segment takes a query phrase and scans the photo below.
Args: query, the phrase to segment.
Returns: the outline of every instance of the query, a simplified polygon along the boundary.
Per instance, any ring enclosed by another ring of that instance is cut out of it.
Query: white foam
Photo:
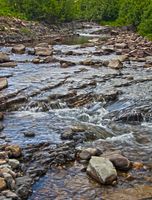
[[[130,133],[121,135],[117,136],[111,137],[106,138],[106,141],[111,142],[117,142],[118,141],[123,143],[124,142],[128,143],[132,143],[134,139],[134,137],[133,133]]]

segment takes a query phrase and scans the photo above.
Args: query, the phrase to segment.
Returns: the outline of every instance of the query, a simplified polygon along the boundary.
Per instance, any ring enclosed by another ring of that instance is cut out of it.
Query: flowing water
[[[9,87],[5,89],[1,92],[0,96],[8,100],[8,106],[5,113],[5,118],[3,123],[5,127],[0,135],[0,144],[9,143],[15,143],[21,145],[23,148],[30,144],[38,144],[42,142],[49,142],[53,145],[62,143],[61,135],[68,127],[77,126],[96,134],[94,142],[89,140],[85,143],[77,146],[98,146],[108,150],[121,150],[129,160],[143,162],[148,166],[145,170],[132,172],[135,178],[132,182],[123,179],[123,174],[120,178],[118,185],[113,187],[107,186],[104,187],[90,179],[82,169],[82,165],[76,162],[62,169],[58,168],[52,169],[33,186],[33,193],[29,200],[61,200],[79,199],[83,200],[118,199],[119,195],[113,197],[113,192],[121,194],[126,193],[126,196],[119,199],[127,198],[132,199],[129,197],[131,190],[127,193],[126,188],[130,188],[134,186],[140,186],[139,191],[147,191],[143,187],[147,185],[152,186],[151,171],[152,165],[152,120],[151,116],[152,94],[152,70],[142,68],[141,63],[137,62],[125,63],[125,67],[120,71],[101,66],[102,67],[93,67],[79,64],[82,60],[90,59],[103,61],[118,57],[115,53],[100,56],[93,53],[97,51],[97,46],[93,46],[81,48],[81,44],[87,42],[91,37],[96,38],[102,38],[106,35],[96,35],[93,33],[101,28],[93,27],[85,30],[77,30],[81,37],[76,37],[57,45],[53,45],[54,51],[54,57],[58,60],[50,64],[34,64],[30,61],[35,57],[26,53],[22,55],[11,54],[9,47],[2,47],[0,50],[9,53],[12,60],[18,61],[17,67],[0,69],[0,77],[7,76]],[[142,122],[132,123],[118,121],[113,119],[127,111],[133,113],[137,111],[141,111],[144,119]],[[60,68],[59,60],[75,62],[77,65],[66,68]],[[35,137],[28,138],[23,134],[28,131],[34,132]],[[140,196],[140,192],[131,198],[134,199],[141,199],[148,196]],[[75,53],[71,55],[67,54],[70,51]],[[134,80],[126,79],[131,76]],[[113,95],[117,98],[110,99]],[[105,196],[109,193],[109,197]],[[152,200],[152,193],[150,197]]]

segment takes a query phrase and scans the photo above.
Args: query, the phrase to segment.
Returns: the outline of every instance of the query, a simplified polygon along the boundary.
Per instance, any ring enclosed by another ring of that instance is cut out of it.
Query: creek
[[[41,178],[33,185],[33,192],[28,200],[82,200],[119,199],[123,193],[124,198],[130,199],[133,192],[132,199],[141,199],[147,197],[142,186],[152,186],[151,172],[152,166],[152,118],[151,114],[152,104],[152,69],[142,68],[143,63],[137,61],[123,62],[124,67],[120,70],[113,69],[103,66],[97,67],[80,64],[85,60],[93,60],[99,62],[117,58],[118,56],[115,51],[106,55],[97,55],[99,44],[87,45],[93,39],[99,39],[104,41],[109,35],[100,33],[102,27],[94,26],[92,27],[76,31],[79,35],[64,41],[60,44],[53,44],[55,62],[36,64],[32,63],[35,55],[28,55],[27,51],[33,47],[29,45],[25,54],[15,54],[11,53],[11,47],[1,47],[0,50],[9,54],[11,59],[17,61],[18,65],[14,68],[0,68],[0,77],[8,76],[8,83],[9,87],[1,91],[0,96],[8,99],[10,107],[4,109],[5,113],[5,117],[3,122],[4,128],[0,134],[0,144],[8,143],[19,144],[23,149],[31,145],[43,143],[49,143],[52,147],[70,141],[68,140],[63,140],[61,136],[69,127],[76,127],[84,130],[76,136],[80,142],[77,143],[76,148],[80,148],[88,146],[98,147],[109,151],[120,150],[127,158],[133,162],[142,162],[148,167],[143,170],[135,171],[131,171],[134,178],[132,181],[125,180],[122,173],[116,186],[103,186],[97,183],[86,175],[82,169],[82,165],[76,161],[63,167],[52,168]],[[130,117],[135,112],[142,112],[143,120],[119,120],[124,113],[130,113]],[[60,67],[60,61],[75,62],[74,66],[63,68]],[[25,133],[29,131],[34,133],[34,137],[25,137]],[[134,186],[139,188],[139,193],[135,194],[132,190]],[[89,137],[83,141],[83,133],[88,133]]]

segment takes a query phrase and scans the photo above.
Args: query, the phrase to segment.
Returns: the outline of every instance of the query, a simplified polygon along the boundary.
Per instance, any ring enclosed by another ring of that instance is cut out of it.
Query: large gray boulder
[[[116,170],[113,165],[109,160],[109,159],[104,158],[100,157],[92,156],[89,162],[89,164],[87,168],[87,173],[93,178],[102,184],[112,184],[117,178],[117,174]]]

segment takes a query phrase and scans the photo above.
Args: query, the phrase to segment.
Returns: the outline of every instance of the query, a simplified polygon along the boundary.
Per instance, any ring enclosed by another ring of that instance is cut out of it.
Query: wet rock
[[[15,188],[15,181],[12,176],[8,173],[4,173],[2,174],[5,181],[7,185],[7,186],[10,190],[14,190]]]
[[[132,166],[132,168],[136,170],[140,170],[144,168],[144,167],[143,163],[139,162],[134,162]]]
[[[6,160],[2,159],[0,159],[0,165],[6,164],[8,162]]]
[[[23,200],[26,200],[29,195],[31,191],[29,186],[25,185],[23,185],[19,187],[16,191],[17,195]]]
[[[22,151],[20,147],[17,145],[10,145],[6,147],[5,150],[5,151],[9,151],[8,152],[9,157],[13,158],[17,158],[21,156]]]
[[[115,50],[113,45],[105,45],[107,46],[102,46],[102,50],[104,51],[104,54],[110,54],[114,52]]]
[[[7,78],[0,78],[0,90],[1,90],[7,87],[8,85]]]
[[[1,191],[5,189],[6,189],[7,185],[6,184],[5,179],[0,177],[0,191]]]
[[[9,62],[10,60],[9,56],[6,54],[2,52],[0,52],[0,63]]]
[[[13,170],[18,168],[20,166],[20,162],[18,160],[14,159],[10,159],[9,158],[8,163],[11,167]]]
[[[88,114],[84,113],[82,115],[81,113],[78,117],[79,120],[84,122],[88,122],[90,118]]]
[[[12,46],[12,53],[21,54],[25,53],[25,46],[22,44],[18,44],[17,46],[16,44],[13,48]]]
[[[24,136],[27,137],[35,137],[35,133],[30,131],[28,132],[24,132]]]
[[[2,112],[0,112],[0,120],[3,120],[4,116]]]
[[[71,128],[67,128],[61,135],[61,139],[66,139],[64,140],[68,139],[72,139],[73,137],[73,132]]]
[[[0,151],[0,159],[7,159],[8,158],[8,154],[4,151]]]
[[[41,63],[40,58],[35,58],[31,61],[35,64],[37,64]]]
[[[78,155],[80,159],[84,160],[88,160],[92,157],[90,156],[98,156],[103,153],[102,152],[100,149],[94,148],[87,148],[83,150],[78,154],[80,155]]]
[[[108,159],[100,157],[96,157],[94,156],[90,159],[89,164],[87,168],[87,173],[93,178],[102,184],[112,184],[117,178],[117,173],[113,165]]]
[[[0,63],[0,69],[2,67],[7,68],[12,67],[16,67],[17,65],[17,63],[13,61],[10,62]]]
[[[27,53],[30,55],[34,55],[35,54],[35,50],[33,49],[28,49]]]
[[[44,42],[42,43],[40,43],[36,45],[36,47],[49,48],[49,44]]]
[[[0,172],[1,174],[6,173],[10,174],[13,178],[16,178],[16,173],[15,172],[11,170],[11,166],[9,165],[5,165],[4,167],[4,165],[0,167]]]
[[[53,50],[45,47],[35,47],[35,55],[40,56],[51,56],[53,54]]]
[[[0,131],[4,129],[4,127],[0,122]]]
[[[120,60],[120,62],[124,62],[124,61],[128,60],[128,55],[120,55],[119,57],[118,55],[118,60]]]
[[[57,60],[51,56],[46,56],[46,57],[42,59],[43,58],[38,57],[33,59],[32,61],[34,64],[47,63],[54,62]]]
[[[108,159],[112,162],[116,169],[123,170],[129,170],[131,166],[131,162],[125,157],[120,154],[113,152],[107,152],[102,155],[102,156]]]
[[[131,122],[142,122],[144,119],[142,113],[134,110],[135,111],[130,111],[129,113],[129,111],[125,113],[121,114],[120,113],[120,117],[119,114],[117,118],[116,116],[114,119],[116,121]]]
[[[9,190],[4,190],[2,193],[5,197],[14,199],[18,199],[18,196],[16,195],[17,194]]]
[[[109,61],[108,67],[112,68],[113,69],[119,69],[123,68],[123,66],[122,62],[118,59],[114,60]]]
[[[125,43],[117,43],[116,42],[115,47],[119,49],[123,49],[127,47],[127,44]]]
[[[68,61],[63,61],[65,60],[62,61],[61,59],[60,64],[61,68],[68,68],[68,67],[76,65],[74,62]]]

